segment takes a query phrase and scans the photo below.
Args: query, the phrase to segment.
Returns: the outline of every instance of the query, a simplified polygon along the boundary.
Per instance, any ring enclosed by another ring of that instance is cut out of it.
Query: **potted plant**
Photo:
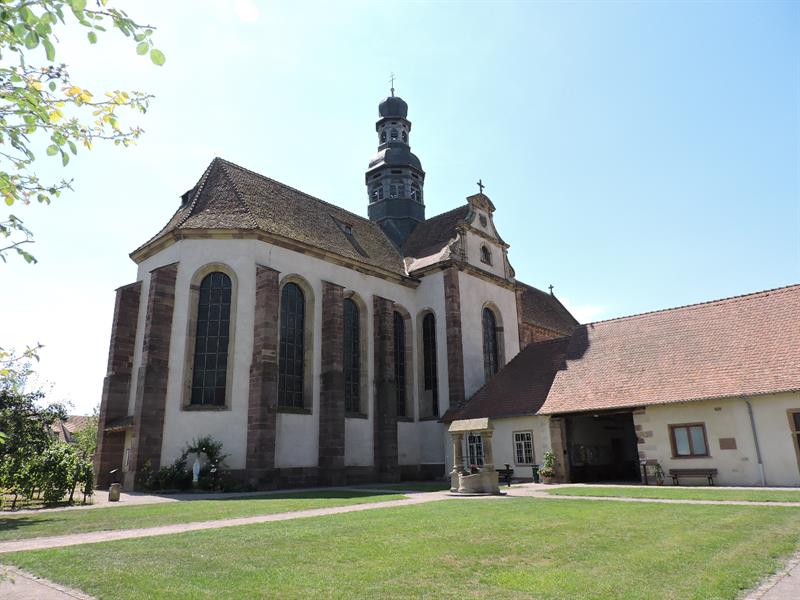
[[[550,484],[555,476],[556,458],[552,450],[549,450],[544,453],[542,466],[539,469],[539,476],[543,484]]]
[[[656,462],[653,467],[653,471],[656,482],[658,486],[664,485],[664,472],[659,462]]]

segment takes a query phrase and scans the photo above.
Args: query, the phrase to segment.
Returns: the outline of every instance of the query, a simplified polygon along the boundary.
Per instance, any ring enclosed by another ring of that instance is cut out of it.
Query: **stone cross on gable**
[[[479,188],[479,193],[483,194],[483,190],[485,186],[482,182],[482,179],[479,179],[477,183],[477,184]]]

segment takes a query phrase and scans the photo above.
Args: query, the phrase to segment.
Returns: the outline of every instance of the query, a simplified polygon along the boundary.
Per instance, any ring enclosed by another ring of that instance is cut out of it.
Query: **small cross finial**
[[[483,188],[484,190],[485,186],[482,182],[482,179],[479,179],[477,183],[477,184],[479,188],[479,193],[483,194]]]
[[[553,291],[554,287],[551,283],[548,287],[549,287],[550,294],[553,295]]]
[[[394,95],[394,85],[395,75],[392,71],[390,74],[390,83],[391,87],[390,88],[392,98]]]

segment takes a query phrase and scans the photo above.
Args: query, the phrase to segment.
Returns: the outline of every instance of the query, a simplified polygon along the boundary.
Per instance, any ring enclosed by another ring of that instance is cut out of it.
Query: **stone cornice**
[[[131,253],[130,257],[137,264],[165,249],[178,241],[185,239],[253,239],[267,243],[310,256],[360,272],[364,274],[390,281],[407,287],[416,288],[420,282],[414,277],[402,275],[371,265],[352,260],[341,256],[291,239],[257,230],[249,229],[226,229],[222,230],[204,229],[184,229],[171,232],[151,242]]]

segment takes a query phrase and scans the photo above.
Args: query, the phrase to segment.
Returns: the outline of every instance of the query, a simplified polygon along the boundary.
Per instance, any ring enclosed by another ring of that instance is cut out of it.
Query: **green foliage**
[[[43,395],[39,392],[24,392],[29,367],[20,367],[4,377],[0,376],[0,428],[6,435],[0,447],[0,492],[13,495],[12,508],[16,506],[19,496],[31,502],[36,496],[46,503],[62,502],[80,482],[87,495],[93,493],[93,478],[91,456],[81,454],[78,447],[58,440],[53,431],[53,424],[67,418],[65,406],[56,403],[42,405]]]
[[[144,132],[137,126],[123,127],[120,112],[123,107],[141,113],[146,112],[152,96],[138,91],[113,90],[97,95],[71,80],[67,65],[56,63],[58,31],[67,26],[87,28],[87,41],[94,45],[109,28],[131,39],[138,55],[148,54],[155,65],[164,65],[165,55],[152,44],[153,27],[136,22],[123,11],[109,6],[111,0],[99,0],[89,9],[85,0],[1,0],[0,5],[0,118],[0,195],[7,206],[36,202],[48,204],[70,186],[70,181],[42,182],[31,169],[36,157],[33,150],[35,143],[45,142],[47,156],[57,157],[64,167],[80,148],[91,149],[96,141],[103,140],[128,147]],[[5,239],[6,246],[0,245],[0,259],[6,262],[6,253],[14,251],[29,263],[36,259],[21,246],[33,241],[32,233],[16,215],[11,214],[0,220],[0,239]]]
[[[192,466],[187,463],[190,454],[205,454],[205,463],[200,470],[198,480],[198,488],[209,491],[232,491],[239,488],[225,468],[225,460],[228,456],[222,452],[223,443],[210,436],[204,436],[194,440],[188,444],[180,456],[169,466],[161,467],[158,471],[154,471],[148,460],[137,474],[137,485],[148,491],[187,490],[192,487]]]
[[[87,420],[86,424],[72,434],[72,439],[77,449],[79,455],[85,458],[91,459],[96,451],[98,424],[98,410],[96,406],[93,415]]]
[[[552,450],[549,450],[544,453],[543,458],[543,463],[539,470],[539,475],[542,477],[547,477],[549,478],[555,476],[555,468],[557,464],[556,460],[555,455]]]

